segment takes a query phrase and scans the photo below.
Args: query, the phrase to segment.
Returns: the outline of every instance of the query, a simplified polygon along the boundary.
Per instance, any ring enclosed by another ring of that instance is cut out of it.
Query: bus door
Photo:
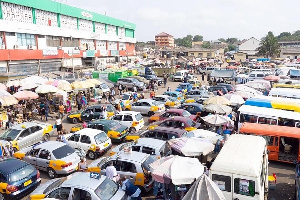
[[[269,152],[268,156],[269,158],[269,160],[273,160],[278,161],[279,155],[279,140],[280,138],[276,136],[262,136],[266,139],[267,143],[267,148]]]

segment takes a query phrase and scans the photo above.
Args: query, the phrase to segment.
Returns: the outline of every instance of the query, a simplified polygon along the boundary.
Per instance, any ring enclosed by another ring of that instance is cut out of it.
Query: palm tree
[[[260,47],[257,48],[258,52],[258,56],[259,55],[263,56],[267,58],[276,57],[279,55],[280,51],[277,38],[274,35],[271,31],[269,31],[266,37],[263,38],[260,44]]]

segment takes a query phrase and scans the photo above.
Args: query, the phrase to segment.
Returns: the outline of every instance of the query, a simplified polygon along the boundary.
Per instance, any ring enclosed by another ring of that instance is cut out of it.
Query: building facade
[[[20,76],[59,71],[64,68],[72,68],[75,66],[94,66],[101,65],[123,56],[126,57],[135,55],[135,24],[113,18],[84,10],[49,0],[0,0],[0,76]]]
[[[246,59],[250,58],[251,57],[255,57],[258,52],[257,49],[260,45],[260,41],[253,37],[249,38],[251,39],[246,40],[239,44],[238,48],[238,52],[240,53],[244,53],[247,54]]]
[[[173,48],[175,45],[175,41],[173,36],[167,33],[163,32],[155,36],[155,46],[158,47],[166,47]]]

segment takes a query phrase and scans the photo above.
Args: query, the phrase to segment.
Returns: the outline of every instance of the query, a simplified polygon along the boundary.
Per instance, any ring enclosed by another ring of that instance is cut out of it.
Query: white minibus
[[[300,99],[300,91],[299,89],[289,88],[272,88],[270,92],[269,91],[269,96],[278,97],[291,98],[296,99]]]

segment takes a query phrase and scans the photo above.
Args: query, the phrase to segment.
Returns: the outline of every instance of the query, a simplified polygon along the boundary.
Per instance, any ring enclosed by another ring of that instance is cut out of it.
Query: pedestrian
[[[107,164],[110,165],[106,168],[106,172],[105,172],[107,177],[112,180],[116,182],[120,181],[119,180],[119,174],[118,176],[117,171],[115,167],[116,166],[114,166],[112,161],[111,161]]]
[[[60,102],[59,111],[59,115],[58,113],[59,118],[63,119],[62,118],[64,117],[64,109],[65,109],[63,104],[61,103]]]
[[[41,121],[45,120],[46,119],[46,115],[45,117],[46,114],[45,111],[45,107],[44,105],[41,109]]]
[[[49,111],[50,107],[49,109],[49,104],[50,103],[46,102],[45,107],[45,120],[48,121]]]
[[[119,96],[123,95],[122,94],[123,87],[120,83],[118,87],[119,92]]]
[[[121,99],[117,105],[117,111],[120,112],[122,111],[122,107],[121,103],[122,105],[122,101]]]
[[[167,89],[167,92],[170,92],[171,90],[171,88],[169,86]]]
[[[84,120],[83,124],[83,128],[87,128],[87,124]]]
[[[81,157],[81,159],[79,163],[78,164],[78,171],[84,172],[87,171],[88,167],[87,166],[86,159],[83,157]]]
[[[164,80],[164,87],[166,87],[167,81],[168,76],[167,75],[165,72],[163,76]]]
[[[127,195],[132,199],[130,200],[142,200],[141,195],[141,190],[136,186],[126,177],[122,177],[121,180],[122,190],[124,190]]]
[[[112,88],[111,93],[111,101],[114,101],[115,99],[115,90],[116,89]]]
[[[76,97],[76,101],[78,108],[78,110],[81,110],[82,107],[81,98],[80,92]]]
[[[58,115],[56,118],[55,126],[56,124],[57,131],[58,136],[62,131],[62,121],[59,117]]]
[[[81,97],[81,101],[83,108],[86,108],[87,104],[87,101],[85,96],[84,95]]]
[[[204,74],[203,72],[202,74],[202,81],[204,82],[205,79]]]

